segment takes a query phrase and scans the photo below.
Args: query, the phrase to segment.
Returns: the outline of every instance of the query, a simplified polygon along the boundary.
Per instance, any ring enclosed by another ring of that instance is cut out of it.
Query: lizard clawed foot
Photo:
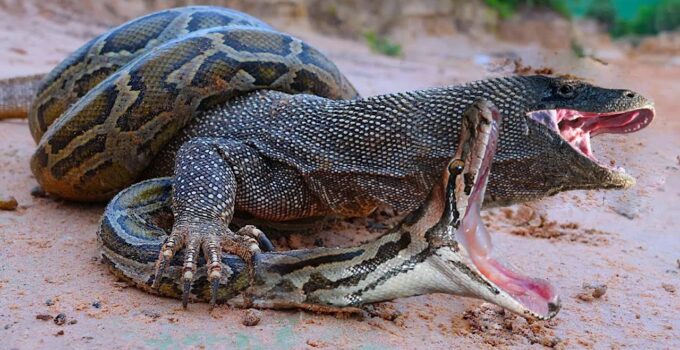
[[[160,251],[156,266],[155,276],[152,288],[157,289],[160,285],[161,280],[167,266],[178,251],[184,247],[184,260],[182,270],[182,307],[187,307],[191,290],[198,264],[198,255],[201,250],[204,254],[211,291],[210,306],[215,305],[223,267],[221,261],[223,252],[234,254],[240,257],[247,264],[251,283],[253,279],[252,257],[256,254],[261,253],[260,243],[266,251],[273,251],[273,245],[263,232],[253,226],[247,225],[235,233],[228,229],[225,224],[197,222],[185,224],[176,224]]]
[[[272,252],[276,250],[271,241],[266,235],[266,234],[252,225],[246,225],[237,231],[236,234],[239,235],[250,237],[256,240],[258,244],[258,248],[265,252]]]

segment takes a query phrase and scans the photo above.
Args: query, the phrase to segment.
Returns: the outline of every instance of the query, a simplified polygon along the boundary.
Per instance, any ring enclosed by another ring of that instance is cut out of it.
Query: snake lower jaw
[[[516,289],[509,288],[510,283],[502,283],[489,277],[470,257],[467,251],[459,245],[434,247],[424,240],[410,243],[422,247],[425,253],[424,260],[407,273],[394,277],[392,282],[361,294],[361,298],[356,298],[356,289],[339,287],[333,290],[310,292],[305,285],[319,276],[309,271],[301,271],[297,274],[299,279],[271,274],[270,267],[279,263],[277,255],[261,254],[255,261],[255,284],[248,286],[244,293],[222,301],[234,307],[283,308],[294,308],[306,310],[338,313],[351,313],[357,306],[399,298],[432,293],[440,293],[477,298],[502,307],[521,316],[532,319],[545,320],[553,318],[561,309],[561,302],[559,297],[547,282],[537,279],[531,279],[512,272],[516,283],[521,280],[520,276],[533,286],[525,286],[524,294]],[[310,251],[298,251],[305,254]]]
[[[521,275],[504,267],[496,265],[497,273],[510,275],[502,279],[494,278],[488,270],[473,261],[463,246],[460,250],[442,247],[429,260],[433,273],[440,275],[440,283],[436,286],[431,286],[435,291],[444,293],[477,298],[502,307],[521,316],[532,319],[545,320],[553,318],[559,311],[561,307],[561,301],[554,288],[544,280],[530,278]]]

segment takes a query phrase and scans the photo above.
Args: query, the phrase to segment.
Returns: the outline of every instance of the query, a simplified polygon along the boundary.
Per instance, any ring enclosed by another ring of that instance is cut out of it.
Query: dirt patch
[[[484,221],[491,224],[494,229],[500,230],[507,229],[512,235],[558,241],[579,243],[594,246],[598,246],[609,245],[611,234],[605,231],[589,228],[582,228],[580,224],[576,222],[570,222],[560,223],[554,220],[549,220],[546,213],[541,213],[532,207],[527,205],[518,205],[516,206],[493,210],[483,215]]]
[[[513,346],[535,344],[540,344],[547,347],[554,348],[559,346],[563,341],[555,334],[554,328],[558,325],[556,321],[536,321],[532,322],[516,315],[510,313],[497,306],[485,303],[479,307],[466,311],[462,317],[464,328],[458,330],[467,336],[474,338],[494,347],[501,346]]]

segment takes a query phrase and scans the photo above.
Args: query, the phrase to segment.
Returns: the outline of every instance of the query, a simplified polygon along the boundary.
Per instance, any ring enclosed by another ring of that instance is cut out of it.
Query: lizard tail
[[[42,79],[46,75],[42,74],[12,78],[0,80],[0,120],[14,118],[26,118],[30,105],[36,94],[39,85]]]

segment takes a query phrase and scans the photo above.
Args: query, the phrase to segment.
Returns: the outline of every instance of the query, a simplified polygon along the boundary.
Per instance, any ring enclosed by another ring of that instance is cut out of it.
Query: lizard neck
[[[441,159],[442,165],[455,152],[462,114],[478,99],[484,99],[494,104],[508,122],[504,124],[502,133],[508,133],[514,135],[526,135],[529,128],[525,115],[535,103],[536,94],[532,92],[531,81],[523,77],[507,77],[473,82],[467,84],[376,96],[349,102],[345,101],[336,103],[350,110],[361,111],[364,119],[368,121],[374,120],[387,121],[387,127],[394,130],[403,137],[407,138],[410,145],[419,148],[423,157],[430,159]],[[499,152],[495,159],[503,159],[509,157],[502,151],[522,141],[520,137],[505,137],[501,135]],[[378,128],[374,134],[379,137],[380,133]]]

